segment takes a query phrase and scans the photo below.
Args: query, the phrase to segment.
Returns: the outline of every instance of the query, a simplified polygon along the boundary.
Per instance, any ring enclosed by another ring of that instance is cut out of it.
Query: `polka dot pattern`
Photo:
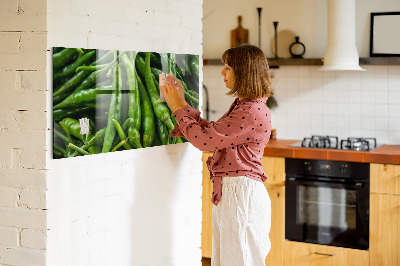
[[[221,181],[224,176],[245,176],[263,182],[267,179],[261,161],[264,149],[268,142],[271,125],[270,111],[266,106],[267,97],[264,98],[235,100],[228,111],[216,122],[209,122],[200,117],[200,111],[192,109],[188,104],[184,110],[180,109],[173,113],[179,123],[171,132],[170,137],[183,136],[187,138],[193,146],[203,151],[215,151],[213,156],[208,158],[207,165],[213,185],[213,195],[211,200],[215,206],[220,202],[222,194],[221,187]]]

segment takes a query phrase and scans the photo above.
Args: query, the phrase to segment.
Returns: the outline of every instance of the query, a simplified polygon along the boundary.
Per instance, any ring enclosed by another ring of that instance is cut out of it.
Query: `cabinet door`
[[[267,179],[265,183],[269,184],[278,185],[284,185],[285,183],[285,158],[281,157],[276,157],[264,156],[262,159],[263,168],[266,175],[267,175]]]
[[[284,228],[285,208],[285,196],[284,192],[285,192],[284,186],[278,186],[265,184],[271,201],[271,228],[269,236],[271,243],[271,249],[268,254],[265,261],[267,266],[272,266],[283,265],[283,258],[285,227]]]
[[[396,195],[400,195],[400,165],[380,164],[374,164],[370,163],[370,189],[371,193],[380,193]]]
[[[380,265],[391,266],[400,265],[400,196],[394,195],[387,195],[371,193],[370,198],[370,254],[371,266]]]
[[[212,153],[206,152],[202,156],[203,166],[203,179],[202,184],[203,188],[202,197],[202,241],[201,239],[202,245],[202,257],[211,258],[212,250],[212,205],[211,201],[212,191],[212,184],[210,181],[210,177],[208,169],[206,165],[206,162],[209,156],[212,156]]]
[[[312,244],[285,240],[285,257],[285,266],[365,266],[369,265],[369,255],[368,251],[345,248],[321,245]]]

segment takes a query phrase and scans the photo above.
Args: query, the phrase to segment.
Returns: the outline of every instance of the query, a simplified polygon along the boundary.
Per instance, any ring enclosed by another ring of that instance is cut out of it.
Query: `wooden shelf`
[[[368,57],[366,58],[360,58],[360,65],[400,65],[400,57]]]
[[[276,68],[280,66],[307,65],[323,65],[323,58],[279,58],[277,59],[273,58],[269,58],[268,60],[270,68]],[[359,59],[360,65],[400,65],[400,57],[368,57]],[[215,65],[222,65],[221,59],[203,59],[203,65],[205,66],[210,65],[208,66]]]

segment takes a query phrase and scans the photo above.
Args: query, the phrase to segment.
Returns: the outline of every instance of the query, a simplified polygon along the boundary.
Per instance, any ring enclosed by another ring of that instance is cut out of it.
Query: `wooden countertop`
[[[300,140],[270,140],[264,151],[264,156],[271,156],[291,158],[311,159],[322,160],[347,161],[356,162],[374,163],[395,164],[400,164],[400,145],[385,145],[378,147],[378,148],[368,152],[364,151],[340,150],[323,149],[313,148],[290,147],[289,145],[302,141]]]

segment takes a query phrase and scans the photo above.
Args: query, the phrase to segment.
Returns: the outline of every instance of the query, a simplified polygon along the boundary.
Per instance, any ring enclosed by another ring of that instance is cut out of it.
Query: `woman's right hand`
[[[186,107],[187,103],[184,96],[184,87],[180,81],[171,75],[169,74],[163,87],[160,86],[160,88],[163,92],[167,105],[168,105],[172,112],[174,112],[178,109],[183,109]]]

